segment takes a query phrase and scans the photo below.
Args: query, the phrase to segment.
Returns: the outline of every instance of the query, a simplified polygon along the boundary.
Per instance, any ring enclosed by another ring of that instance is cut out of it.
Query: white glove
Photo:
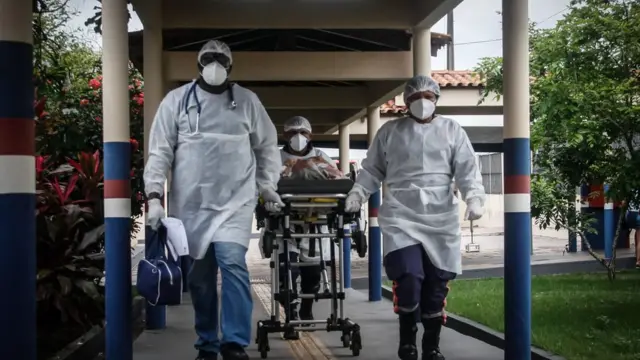
[[[350,192],[345,201],[345,212],[350,213],[356,213],[360,211],[364,201],[363,200],[362,196],[358,193],[354,191]]]
[[[485,210],[482,205],[480,201],[480,200],[473,198],[469,200],[468,199],[464,220],[468,220],[472,221],[480,219],[483,215]]]
[[[165,217],[165,212],[160,199],[152,199],[148,201],[148,205],[147,220],[148,224],[153,230],[157,230],[160,226],[161,222],[161,219]]]
[[[279,212],[284,206],[284,204],[279,196],[274,190],[268,189],[262,192],[261,196],[264,202],[265,209],[269,212]]]

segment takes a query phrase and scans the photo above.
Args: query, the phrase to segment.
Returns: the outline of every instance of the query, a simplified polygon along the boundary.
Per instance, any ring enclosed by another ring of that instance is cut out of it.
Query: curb
[[[447,313],[447,321],[445,326],[459,333],[476,339],[503,350],[505,349],[505,339],[503,334],[476,322],[454,314]],[[531,349],[531,360],[565,360],[564,358],[546,351],[532,346]],[[385,286],[382,286],[382,296],[388,300],[392,300],[392,293],[391,289]]]

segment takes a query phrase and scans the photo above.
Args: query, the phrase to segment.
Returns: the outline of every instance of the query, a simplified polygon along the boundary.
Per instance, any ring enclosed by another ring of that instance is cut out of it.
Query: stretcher
[[[264,228],[261,251],[265,257],[270,259],[271,277],[271,306],[270,317],[257,323],[256,343],[262,359],[266,359],[270,350],[269,343],[269,334],[290,331],[314,331],[324,328],[328,332],[340,332],[342,344],[345,348],[349,348],[354,356],[359,356],[362,345],[362,338],[359,325],[344,316],[344,306],[343,251],[345,241],[351,241],[352,249],[356,251],[361,258],[367,255],[367,242],[362,229],[359,228],[359,214],[349,214],[344,211],[346,198],[353,185],[353,181],[349,179],[331,180],[301,180],[281,179],[278,185],[278,192],[284,204],[282,211],[275,214],[268,214],[260,204],[256,211],[258,229]],[[285,321],[281,320],[279,303],[288,304],[297,299],[331,300],[331,309],[329,317],[325,320],[290,320],[289,307],[285,307]],[[299,239],[320,240],[317,238],[331,238],[330,259],[323,259],[322,241],[318,241],[320,248],[317,262],[291,262],[289,258],[289,247]],[[319,265],[321,270],[321,288],[316,294],[305,294],[294,291],[298,285],[292,283],[291,269],[294,267]],[[297,225],[307,225],[304,227],[312,230],[315,226],[315,231],[296,233]],[[330,234],[317,232],[321,225],[327,225]],[[285,272],[284,283],[280,284],[280,270]],[[279,252],[283,253],[284,262],[280,262]],[[327,268],[331,269],[331,276],[328,280]]]

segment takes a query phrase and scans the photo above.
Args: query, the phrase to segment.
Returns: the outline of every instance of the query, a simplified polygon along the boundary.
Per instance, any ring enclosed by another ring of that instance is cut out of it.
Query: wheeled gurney
[[[282,333],[288,330],[301,331],[311,331],[318,330],[320,325],[325,325],[326,332],[342,332],[341,339],[344,347],[348,347],[354,356],[358,356],[362,347],[362,338],[359,325],[345,317],[343,302],[345,298],[343,271],[343,253],[344,241],[352,241],[352,248],[362,257],[366,256],[367,247],[366,238],[360,228],[359,214],[349,214],[345,212],[345,200],[354,183],[351,179],[329,180],[300,180],[282,179],[278,185],[278,192],[285,206],[279,214],[268,214],[260,204],[256,212],[258,228],[264,228],[261,250],[266,258],[270,258],[271,278],[271,313],[269,319],[258,321],[256,339],[261,358],[266,359],[269,349],[269,333]],[[290,320],[289,307],[285,307],[285,321],[280,320],[280,303],[289,304],[296,299],[331,299],[331,315],[325,320]],[[289,256],[289,248],[294,240],[331,238],[330,259],[323,259],[322,241],[318,241],[320,248],[319,261],[291,263]],[[291,268],[298,266],[319,266],[321,270],[321,290],[314,294],[303,294],[295,291],[297,284],[292,283]],[[329,234],[319,232],[320,225],[328,225]],[[280,270],[285,272],[284,283],[280,284]],[[281,245],[284,261],[280,262],[278,254]],[[296,232],[304,224],[310,231]],[[327,277],[327,266],[331,269],[330,281]],[[336,244],[338,248],[336,262]]]

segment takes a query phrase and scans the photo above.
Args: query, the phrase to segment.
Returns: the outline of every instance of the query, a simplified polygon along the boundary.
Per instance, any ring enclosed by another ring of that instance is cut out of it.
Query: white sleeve
[[[149,138],[148,157],[143,176],[145,185],[145,191],[147,195],[153,192],[163,194],[167,175],[172,165],[174,158],[174,152],[177,141],[178,132],[177,129],[177,109],[179,106],[179,100],[175,93],[169,93],[160,104],[157,111],[150,130]]]
[[[386,172],[386,126],[380,128],[367,152],[365,159],[362,160],[362,168],[358,174],[356,179],[356,183],[352,191],[357,192],[366,199],[372,194],[379,191],[381,184],[386,179]]]
[[[454,140],[453,159],[453,173],[456,185],[460,191],[462,198],[466,202],[473,198],[477,198],[483,205],[485,200],[485,191],[483,186],[481,174],[476,162],[475,152],[469,139],[465,131],[462,127],[457,127]]]
[[[282,163],[281,156],[277,141],[277,131],[266,110],[255,94],[252,98],[251,113],[252,130],[250,135],[251,145],[256,158],[256,182],[260,193],[268,189],[276,191],[282,168]]]

